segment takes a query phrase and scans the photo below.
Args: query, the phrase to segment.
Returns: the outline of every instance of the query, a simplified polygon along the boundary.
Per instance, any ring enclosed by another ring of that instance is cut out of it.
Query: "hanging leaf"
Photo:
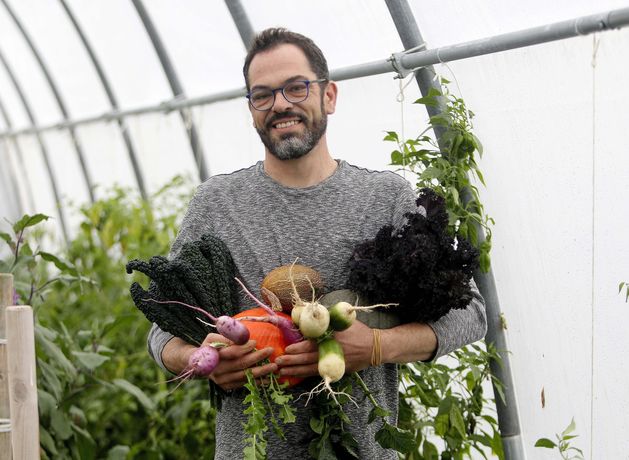
[[[141,389],[130,382],[124,379],[114,379],[113,381],[114,385],[127,392],[136,398],[147,411],[154,411],[156,408],[155,404]]]
[[[34,215],[25,215],[17,222],[13,225],[13,229],[16,234],[18,234],[23,230],[28,227],[34,226],[41,222],[49,219],[50,217],[46,215],[42,214],[36,214]]]
[[[110,357],[99,354],[98,353],[73,351],[72,353],[77,359],[81,365],[90,371],[94,370],[104,363],[110,359]]]
[[[415,440],[413,435],[409,432],[387,423],[385,423],[381,429],[376,433],[375,438],[378,443],[385,449],[392,449],[402,453],[407,453],[414,449],[415,445]]]

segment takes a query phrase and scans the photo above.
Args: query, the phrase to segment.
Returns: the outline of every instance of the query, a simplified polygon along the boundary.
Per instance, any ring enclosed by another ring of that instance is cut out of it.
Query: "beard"
[[[280,160],[288,160],[300,158],[308,153],[314,148],[326,131],[327,127],[327,116],[322,106],[321,117],[317,119],[313,119],[311,127],[307,125],[307,120],[299,114],[289,111],[277,114],[270,119],[265,125],[264,129],[256,128],[261,140],[270,153]],[[303,133],[288,133],[283,135],[278,139],[272,139],[269,133],[275,120],[287,117],[298,117],[305,128]]]

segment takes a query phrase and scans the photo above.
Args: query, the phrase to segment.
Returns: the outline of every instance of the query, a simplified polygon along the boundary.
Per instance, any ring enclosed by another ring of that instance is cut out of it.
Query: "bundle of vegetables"
[[[148,290],[143,289],[141,285],[135,282],[131,285],[130,292],[135,304],[150,321],[155,323],[162,329],[192,344],[199,345],[212,330],[211,326],[199,320],[200,313],[205,312],[215,317],[238,313],[238,287],[235,282],[237,270],[228,248],[220,239],[209,234],[205,234],[197,241],[184,243],[179,253],[171,260],[161,256],[154,256],[147,262],[140,260],[132,260],[125,266],[128,274],[135,270],[143,273],[151,279]],[[179,302],[196,307],[200,310],[178,306],[173,302]]]
[[[151,280],[147,291],[139,283],[133,282],[130,291],[135,304],[151,322],[155,323],[162,329],[194,345],[201,345],[209,332],[216,331],[234,344],[243,345],[251,338],[255,340],[258,348],[273,347],[275,351],[271,357],[271,361],[284,352],[285,346],[304,339],[293,325],[289,316],[260,303],[262,308],[239,312],[239,285],[250,295],[247,289],[237,277],[236,267],[227,246],[218,238],[206,233],[199,240],[185,243],[178,254],[171,260],[161,256],[154,256],[147,262],[140,260],[131,260],[126,267],[128,274],[135,270],[146,274]],[[191,355],[188,365],[178,377],[183,380],[192,377],[207,377],[220,362],[215,348],[225,344],[212,344],[200,348]],[[292,386],[302,379],[292,378],[280,378],[279,383],[287,382]]]
[[[435,321],[453,309],[464,309],[472,299],[470,282],[474,269],[478,267],[478,251],[465,239],[451,236],[448,232],[448,215],[444,199],[431,189],[422,188],[416,201],[419,208],[417,212],[406,214],[407,223],[398,231],[391,226],[384,226],[374,238],[357,245],[350,259],[347,287],[373,302],[395,302],[399,304],[395,311],[403,322],[420,322]]]

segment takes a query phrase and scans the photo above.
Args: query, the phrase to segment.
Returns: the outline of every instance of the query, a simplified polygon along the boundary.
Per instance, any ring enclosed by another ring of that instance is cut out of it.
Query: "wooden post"
[[[12,426],[12,442],[13,458],[23,460],[40,459],[38,406],[37,393],[36,368],[33,312],[31,306],[11,306],[6,308],[7,348],[7,360],[9,372],[9,385],[10,407]]]
[[[11,429],[8,378],[7,351],[5,316],[5,311],[6,307],[13,304],[13,275],[0,272],[0,460],[12,460],[11,443]]]

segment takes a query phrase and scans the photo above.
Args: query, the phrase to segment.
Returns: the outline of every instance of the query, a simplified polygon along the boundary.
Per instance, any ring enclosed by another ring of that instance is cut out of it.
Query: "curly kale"
[[[479,252],[465,239],[452,237],[448,232],[448,216],[444,199],[429,188],[422,188],[417,199],[418,212],[405,214],[407,221],[401,229],[397,230],[390,226],[383,227],[374,238],[357,245],[350,259],[350,270],[347,287],[368,299],[372,303],[400,303],[396,310],[403,322],[420,322],[435,321],[453,309],[464,309],[472,299],[470,280],[474,271],[478,266]]]
[[[126,265],[126,271],[130,274],[134,270],[144,273],[151,280],[147,291],[136,281],[130,286],[130,293],[136,306],[148,320],[155,323],[162,329],[192,344],[199,345],[212,329],[198,320],[208,321],[193,310],[177,304],[163,304],[147,300],[152,299],[160,301],[178,301],[199,307],[216,317],[226,314],[231,315],[237,313],[238,297],[238,288],[235,281],[237,270],[228,248],[220,239],[210,234],[205,234],[199,240],[183,244],[179,253],[171,260],[162,256],[154,256],[149,261],[133,260]]]

